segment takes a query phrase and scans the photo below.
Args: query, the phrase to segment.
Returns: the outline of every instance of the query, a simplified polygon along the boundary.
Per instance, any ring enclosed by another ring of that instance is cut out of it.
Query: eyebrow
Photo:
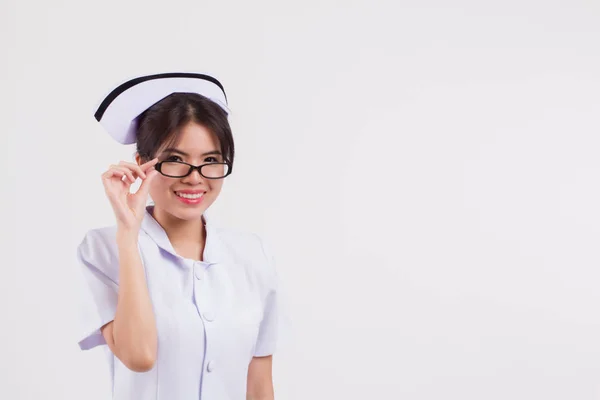
[[[177,153],[182,155],[189,158],[189,154],[185,153],[185,152],[175,148],[166,148],[162,153],[162,154],[169,153]],[[221,151],[217,150],[213,150],[202,154],[202,156],[215,155],[222,155]]]

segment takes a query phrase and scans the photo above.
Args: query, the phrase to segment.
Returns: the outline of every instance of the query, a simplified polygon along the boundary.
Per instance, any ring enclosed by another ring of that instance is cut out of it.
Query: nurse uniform
[[[221,227],[207,211],[203,216],[207,236],[202,262],[178,256],[163,229],[153,217],[153,205],[146,208],[139,235],[138,246],[155,315],[158,335],[158,350],[156,363],[152,369],[143,373],[131,371],[108,350],[113,400],[245,400],[248,366],[254,356],[267,356],[273,354],[277,344],[279,311],[277,277],[272,256],[263,240],[256,235]],[[118,257],[115,226],[89,230],[77,250],[77,254],[91,297],[79,345],[83,351],[107,344],[99,329],[114,319],[119,288]],[[107,97],[95,115],[105,127],[121,143],[132,142],[135,125],[130,121],[123,124],[123,113],[134,113],[134,117],[159,100],[176,91],[196,92],[213,99],[226,110],[226,100],[222,87],[212,78],[197,74],[164,74],[140,78],[122,85]],[[129,98],[127,91],[133,89],[137,92]]]

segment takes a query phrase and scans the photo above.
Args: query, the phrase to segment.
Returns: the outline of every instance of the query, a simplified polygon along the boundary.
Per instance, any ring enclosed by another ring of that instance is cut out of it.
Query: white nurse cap
[[[153,105],[173,93],[197,93],[211,100],[217,104],[228,114],[227,98],[223,87],[218,80],[208,75],[193,73],[162,73],[134,78],[118,86],[102,101],[95,114],[95,118],[116,141],[123,144],[131,144],[136,142],[137,117]]]

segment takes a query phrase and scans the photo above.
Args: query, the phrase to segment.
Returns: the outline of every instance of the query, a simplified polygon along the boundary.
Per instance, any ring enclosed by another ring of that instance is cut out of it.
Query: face
[[[193,220],[200,219],[205,210],[215,201],[221,190],[223,183],[223,179],[206,179],[195,169],[190,175],[182,178],[175,178],[164,176],[159,174],[152,183],[150,190],[150,195],[154,201],[155,207],[178,219],[185,220]],[[196,166],[209,163],[223,162],[223,156],[220,151],[220,145],[216,136],[206,128],[194,122],[190,122],[182,128],[177,142],[169,148],[160,148],[156,155],[160,161],[182,161]],[[206,176],[206,167],[203,171]],[[139,164],[141,160],[137,156]]]

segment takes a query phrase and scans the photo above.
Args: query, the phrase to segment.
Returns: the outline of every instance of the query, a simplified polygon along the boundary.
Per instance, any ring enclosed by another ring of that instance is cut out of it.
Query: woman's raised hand
[[[118,228],[127,231],[138,231],[144,216],[146,204],[152,180],[160,173],[154,167],[159,160],[156,158],[141,165],[133,163],[122,161],[117,165],[111,165],[107,171],[102,174],[102,179],[106,194],[110,202],[116,217]],[[136,178],[142,179],[142,183],[137,192],[131,194],[130,189],[131,185],[135,182]]]

